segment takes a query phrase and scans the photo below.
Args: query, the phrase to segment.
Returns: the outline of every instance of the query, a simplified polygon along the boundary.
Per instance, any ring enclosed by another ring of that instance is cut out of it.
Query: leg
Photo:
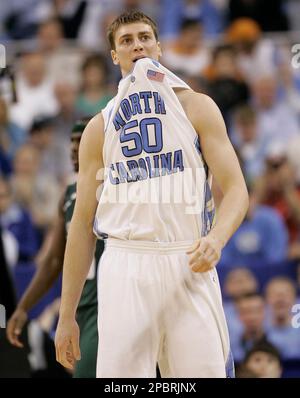
[[[166,335],[160,363],[162,377],[217,378],[226,378],[226,362],[229,351],[229,343],[226,323],[223,311],[217,276],[215,271],[203,274],[192,273],[189,269],[184,256],[181,256],[177,267],[173,264],[169,271],[173,276],[172,286],[167,287],[170,291],[176,283],[177,288],[177,294],[173,296],[173,300],[168,304],[168,308],[165,313]],[[182,282],[185,273],[185,283]]]
[[[98,301],[99,311],[98,320],[99,340],[97,364],[97,377],[105,378],[142,377],[156,377],[156,362],[159,343],[159,332],[158,326],[153,316],[159,301],[159,292],[157,292],[157,281],[153,276],[153,272],[151,256],[123,251],[119,249],[106,248],[102,256],[99,267],[98,290]]]

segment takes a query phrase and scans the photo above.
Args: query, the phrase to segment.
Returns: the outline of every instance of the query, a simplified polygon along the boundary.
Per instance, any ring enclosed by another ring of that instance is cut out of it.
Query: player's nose
[[[143,50],[144,46],[143,48],[143,43],[138,39],[140,38],[136,38],[134,41],[134,50],[137,51]]]

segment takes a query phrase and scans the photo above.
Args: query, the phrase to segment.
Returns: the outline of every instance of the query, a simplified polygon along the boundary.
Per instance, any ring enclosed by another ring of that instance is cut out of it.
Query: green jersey
[[[97,270],[100,258],[102,253],[104,249],[104,242],[100,240],[97,240],[96,249],[94,259],[89,271],[82,293],[80,301],[77,309],[97,304]],[[76,182],[67,186],[63,206],[63,211],[65,219],[65,231],[67,235],[69,225],[71,221],[74,209],[76,197]]]

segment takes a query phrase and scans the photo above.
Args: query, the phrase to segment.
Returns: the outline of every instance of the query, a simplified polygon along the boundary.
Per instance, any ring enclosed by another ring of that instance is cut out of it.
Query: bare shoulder
[[[192,90],[183,89],[176,93],[181,104],[188,118],[191,122],[197,131],[201,130],[204,126],[206,127],[217,122],[222,123],[223,119],[220,111],[218,107],[211,97],[205,94],[196,92]]]
[[[82,136],[80,144],[79,153],[79,164],[83,166],[83,163],[91,163],[91,161],[102,163],[102,152],[104,140],[104,122],[102,114],[99,113],[90,120],[85,129]]]
[[[93,117],[89,122],[86,127],[83,133],[80,144],[80,153],[87,151],[90,153],[97,150],[103,146],[104,134],[104,122],[102,114],[99,113]]]
[[[96,144],[102,141],[104,136],[104,122],[103,118],[102,113],[99,113],[93,117],[89,122],[86,127],[83,133],[82,140],[80,146],[84,143],[89,142],[87,143]]]

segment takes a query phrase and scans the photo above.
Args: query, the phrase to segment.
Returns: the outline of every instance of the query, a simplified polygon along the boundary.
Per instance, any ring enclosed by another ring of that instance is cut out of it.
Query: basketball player
[[[38,269],[31,283],[20,300],[14,313],[8,322],[7,331],[7,336],[12,345],[19,347],[23,347],[19,337],[28,317],[28,312],[42,297],[52,286],[62,271],[67,232],[72,216],[75,204],[76,194],[76,180],[68,185],[60,204],[58,216],[54,229],[52,243],[45,257],[39,265]],[[86,280],[78,307],[76,317],[81,330],[80,343],[82,357],[80,361],[76,363],[75,371],[73,376],[77,378],[95,378],[96,374],[96,362],[98,341],[97,320],[97,287],[96,276],[98,264],[103,250],[103,241],[98,240],[95,255]],[[71,143],[73,167],[75,172],[78,173],[78,149],[82,133],[88,122],[81,120],[76,123],[73,128],[71,134]]]
[[[244,218],[248,205],[248,194],[235,152],[228,138],[222,117],[215,103],[207,96],[194,92],[186,84],[158,62],[161,52],[155,23],[141,12],[131,12],[119,16],[111,25],[108,32],[113,62],[120,67],[123,78],[119,84],[117,95],[106,108],[89,122],[81,140],[77,198],[66,247],[60,315],[55,339],[57,360],[66,367],[72,368],[75,361],[80,358],[79,331],[75,318],[76,308],[92,256],[96,239],[92,231],[100,238],[107,238],[99,269],[98,281],[98,321],[99,341],[97,363],[97,377],[155,377],[155,368],[158,361],[162,377],[228,377],[233,375],[228,335],[215,266],[220,258],[221,250]],[[223,194],[216,223],[210,188],[211,173],[216,180]],[[185,195],[179,201],[178,196],[183,190]]]

